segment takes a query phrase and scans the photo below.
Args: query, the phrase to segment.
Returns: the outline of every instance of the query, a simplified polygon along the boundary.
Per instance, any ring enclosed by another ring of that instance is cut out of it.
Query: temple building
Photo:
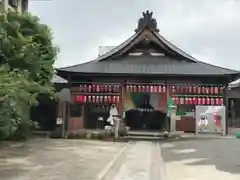
[[[132,130],[156,130],[160,131],[168,128],[168,119],[169,101],[172,100],[177,107],[177,114],[181,117],[176,123],[176,129],[180,131],[191,132],[196,132],[196,106],[228,106],[226,92],[228,84],[239,77],[240,73],[237,71],[224,68],[209,64],[198,60],[180,49],[164,38],[161,34],[152,12],[146,11],[140,19],[133,35],[118,46],[102,50],[99,55],[95,60],[72,66],[57,69],[57,74],[68,81],[68,85],[71,90],[72,96],[72,102],[70,106],[67,127],[68,130],[81,129],[90,129],[103,128],[109,115],[109,110],[112,104],[116,104],[119,113],[124,119],[125,124]],[[227,128],[228,119],[226,114],[225,125],[225,132]]]

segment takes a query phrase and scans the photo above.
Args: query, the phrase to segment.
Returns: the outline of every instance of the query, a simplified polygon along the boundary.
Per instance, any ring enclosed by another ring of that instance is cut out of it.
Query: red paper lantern
[[[114,103],[116,102],[116,96],[112,96],[111,102]]]
[[[210,88],[210,93],[213,94],[214,94],[214,87],[212,85]]]
[[[120,85],[117,85],[116,88],[116,92],[120,92]]]
[[[86,83],[83,87],[83,92],[87,92],[87,86]]]
[[[188,90],[189,93],[192,93],[192,87],[193,86],[189,85]]]
[[[192,90],[194,94],[197,93],[197,89],[196,85],[193,85],[193,90]]]
[[[201,94],[201,86],[198,86],[197,89],[197,93],[200,94]]]
[[[120,96],[116,96],[116,102],[119,103],[120,101]]]
[[[153,90],[154,88],[154,93],[157,93],[158,91],[158,86],[154,86]]]
[[[178,105],[179,103],[179,97],[175,97],[175,104]]]
[[[77,102],[80,103],[81,103],[81,96],[78,95],[77,98]]]
[[[173,84],[172,89],[172,93],[176,93],[176,88]]]
[[[152,94],[153,90],[153,86],[150,86],[150,91]]]
[[[83,102],[86,103],[87,101],[87,96],[83,96]]]
[[[137,88],[136,85],[133,85],[133,92],[137,92]]]
[[[116,92],[116,85],[113,85],[113,92]]]
[[[112,85],[108,85],[108,92],[112,92]]]
[[[220,104],[220,100],[219,102],[220,98],[218,96],[215,100],[216,103],[214,104],[219,105]]]
[[[179,90],[179,86],[175,85],[174,84],[175,88],[175,93],[179,93],[180,91]]]
[[[100,86],[98,85],[96,85],[96,92],[100,92]]]
[[[126,92],[130,92],[130,85],[126,85]]]
[[[112,96],[108,96],[107,102],[110,104],[114,101],[112,101]]]
[[[203,97],[201,102],[203,102],[200,104],[205,105],[206,104],[206,100],[205,97]]]
[[[179,104],[182,104],[180,105],[184,104],[184,97],[180,97]]]
[[[174,96],[173,95],[172,99],[174,103],[175,105],[176,103],[176,97]]]
[[[223,98],[220,98],[219,100],[219,104],[221,105],[225,104],[223,102]]]
[[[161,85],[158,85],[158,92],[161,93],[162,92],[162,88]]]
[[[88,85],[88,92],[92,92],[92,86],[90,85]]]
[[[205,87],[205,92],[206,94],[210,94],[209,89],[208,87]]]
[[[182,85],[179,85],[179,93],[183,93],[184,91],[184,89]]]
[[[103,96],[100,96],[99,98],[99,102],[102,103],[103,103]]]
[[[193,104],[193,100],[190,96],[188,99],[188,104]]]
[[[108,96],[104,96],[104,100],[103,98],[105,104],[106,103],[108,102]]]
[[[205,87],[203,85],[201,88],[201,93],[204,94],[205,94]]]
[[[215,103],[215,99],[213,98],[212,97],[210,101],[211,103],[209,104],[214,105]]]
[[[141,86],[139,84],[137,87],[137,92],[142,92]]]
[[[206,99],[206,104],[209,105],[210,103],[210,98],[208,96]]]
[[[144,84],[142,87],[142,92],[146,92],[146,88]]]
[[[162,87],[162,92],[165,93],[166,92],[166,88],[164,84]]]
[[[75,98],[75,102],[79,102],[79,96],[75,96],[74,100]]]
[[[189,100],[188,102],[189,98],[188,97],[184,97],[184,104],[189,104]]]
[[[196,104],[194,105],[198,104],[198,99],[199,98],[195,97],[193,99],[193,104]]]
[[[108,90],[108,86],[109,85],[105,84],[103,86],[103,92],[107,92]]]
[[[197,98],[198,100],[197,104],[201,105],[202,103],[202,98],[200,97]]]
[[[222,85],[220,88],[220,94],[223,94],[224,92],[224,87]]]
[[[82,92],[84,91],[84,89],[83,85],[79,85],[79,91]]]
[[[91,102],[94,103],[96,102],[96,96],[92,96],[91,98]]]
[[[133,85],[129,85],[129,92],[133,92]]]
[[[105,89],[104,84],[101,84],[100,87],[100,92],[104,92]]]
[[[90,104],[91,102],[91,96],[88,96],[87,100]]]
[[[83,100],[85,100],[84,96],[81,96],[81,103],[82,103],[86,102]]]
[[[146,92],[149,92],[150,90],[149,86],[147,84],[146,88]]]
[[[184,93],[187,93],[185,94],[189,93],[189,91],[188,86],[184,86]]]

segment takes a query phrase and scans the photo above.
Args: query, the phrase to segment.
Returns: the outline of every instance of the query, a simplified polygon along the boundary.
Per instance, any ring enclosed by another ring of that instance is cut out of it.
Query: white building
[[[0,0],[0,12],[13,11],[14,11],[22,13],[28,10],[28,0]]]

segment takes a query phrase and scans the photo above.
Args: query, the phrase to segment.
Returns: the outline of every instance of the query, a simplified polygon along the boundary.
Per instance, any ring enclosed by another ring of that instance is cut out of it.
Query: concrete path
[[[240,140],[231,138],[229,139],[211,139],[182,141],[176,142],[172,142],[161,144],[161,149],[164,160],[166,177],[166,180],[198,180],[209,179],[216,180],[240,180]]]
[[[128,146],[125,151],[125,157],[121,157],[119,160],[123,160],[121,159],[124,158],[124,161],[123,161],[121,166],[115,171],[116,173],[114,177],[113,176],[113,180],[161,180],[161,165],[160,167],[161,160],[159,148],[159,144],[158,143],[148,142],[142,142],[138,141],[136,142],[130,142]]]
[[[233,180],[240,180],[240,141],[237,139],[229,138],[227,139],[212,139],[194,140],[170,142],[166,143],[160,142],[141,142],[139,141],[130,143],[125,150],[124,155],[120,157],[121,164],[114,168],[115,176],[103,180],[180,180],[200,180],[204,179]]]

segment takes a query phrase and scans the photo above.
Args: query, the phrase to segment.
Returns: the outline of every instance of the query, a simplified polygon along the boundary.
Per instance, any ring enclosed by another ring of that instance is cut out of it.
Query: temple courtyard
[[[234,138],[220,139],[204,139],[161,142],[139,141],[123,143],[81,140],[65,140],[43,139],[36,139],[21,143],[11,143],[0,145],[0,180],[7,180],[77,180],[136,180],[198,180],[202,179],[235,180],[240,179],[240,140]]]

